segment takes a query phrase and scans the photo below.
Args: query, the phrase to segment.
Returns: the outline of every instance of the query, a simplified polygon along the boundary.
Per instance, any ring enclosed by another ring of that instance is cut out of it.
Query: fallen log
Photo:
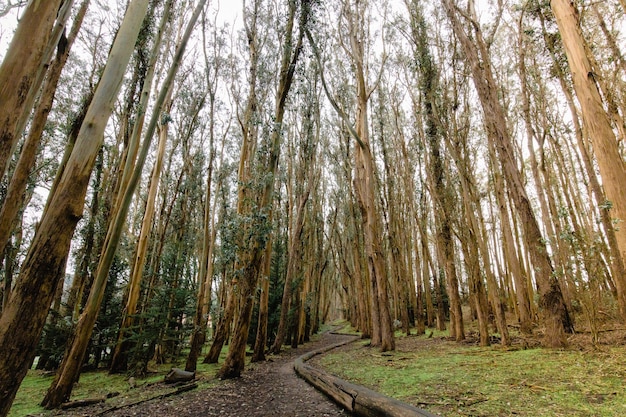
[[[168,374],[164,377],[164,382],[170,384],[168,383],[186,382],[191,381],[195,379],[195,372],[191,372],[187,371],[177,368],[172,368]]]
[[[180,386],[174,390],[169,392],[159,394],[154,396],[129,403],[110,407],[95,414],[94,413],[94,417],[101,416],[109,413],[113,411],[131,407],[154,400],[158,400],[174,396],[194,389],[198,387],[197,383],[194,382],[192,383]]]
[[[62,403],[59,408],[65,410],[69,409],[82,407],[100,403],[104,402],[107,399],[103,397],[98,397],[100,398],[94,398],[78,400]]]
[[[296,359],[294,366],[296,373],[316,388],[321,391],[338,404],[355,415],[365,417],[439,417],[429,412],[384,395],[362,386],[348,382],[336,376],[304,363],[314,356],[321,354],[356,340],[351,340],[310,352]]]

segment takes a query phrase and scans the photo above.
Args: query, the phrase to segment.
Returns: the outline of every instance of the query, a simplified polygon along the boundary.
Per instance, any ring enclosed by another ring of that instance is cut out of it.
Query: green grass
[[[110,393],[116,392],[120,394],[108,400],[106,404],[110,406],[133,402],[171,391],[172,387],[165,385],[159,385],[150,390],[142,389],[149,385],[163,380],[165,374],[173,367],[184,368],[186,359],[181,357],[178,361],[150,368],[156,371],[141,379],[136,378],[137,388],[130,388],[128,381],[128,376],[122,374],[110,375],[106,370],[82,373],[79,381],[73,388],[71,400],[105,397]],[[30,370],[24,379],[9,412],[8,417],[44,416],[53,415],[54,412],[44,410],[39,404],[53,380],[53,376],[46,376],[43,372]],[[205,388],[218,382],[214,376],[224,361],[228,346],[224,346],[218,364],[202,364],[202,356],[197,364],[196,378],[199,388]]]
[[[366,346],[366,342],[355,343],[350,349],[328,354],[319,359],[319,364],[336,375],[446,417],[465,416],[617,416],[626,416],[626,346],[603,347],[603,351],[551,350],[542,349],[518,350],[503,350],[498,347],[470,347],[439,339],[413,336],[398,338],[398,348],[395,352],[382,354],[377,350]]]

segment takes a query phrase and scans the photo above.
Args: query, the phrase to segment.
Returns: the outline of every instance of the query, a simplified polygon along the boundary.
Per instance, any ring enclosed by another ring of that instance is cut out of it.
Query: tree
[[[160,130],[165,133],[159,136],[157,158],[152,170],[152,175],[150,181],[149,191],[138,241],[128,288],[127,287],[126,304],[118,336],[118,340],[111,359],[110,373],[126,370],[127,364],[126,357],[129,343],[125,339],[129,328],[132,324],[137,310],[137,306],[146,258],[148,239],[152,226],[154,215],[156,195],[161,174],[167,137],[167,127]],[[170,0],[165,5],[160,25],[155,39],[143,84],[142,93],[140,97],[138,121],[133,129],[130,140],[130,150],[127,154],[127,165],[134,164],[136,151],[142,131],[143,121],[145,117],[145,110],[152,86],[157,60],[160,54],[162,36],[170,16],[172,1]],[[122,190],[125,189],[127,178],[122,178]],[[165,103],[171,104],[171,89]],[[155,13],[153,8],[150,13]]]
[[[110,115],[144,15],[147,7],[148,0],[136,0],[131,3],[120,29],[101,79],[78,136],[73,151],[63,172],[57,188],[50,198],[36,234],[23,264],[19,279],[10,302],[0,318],[0,416],[6,415],[29,365],[33,358],[35,347],[43,326],[52,297],[63,274],[72,235],[82,212],[88,181],[101,143],[106,123]]]
[[[354,71],[356,86],[356,106],[355,127],[353,128],[344,110],[343,111],[332,97],[321,72],[322,82],[327,96],[332,105],[349,128],[350,133],[358,145],[355,149],[355,177],[353,183],[361,215],[361,226],[364,236],[364,241],[371,288],[372,334],[371,345],[379,347],[382,351],[395,350],[395,344],[388,295],[388,280],[385,260],[382,249],[382,222],[375,183],[376,168],[369,138],[368,115],[367,106],[372,93],[376,90],[384,65],[381,64],[380,73],[373,85],[369,85],[365,54],[370,42],[366,21],[369,3],[344,1],[341,5],[340,26],[344,32],[340,34],[340,42]],[[316,51],[317,47],[309,32],[308,39]],[[321,68],[322,64],[318,51],[315,56]]]
[[[454,244],[452,229],[453,192],[445,177],[445,172],[450,171],[445,167],[446,162],[441,154],[442,137],[448,133],[443,131],[446,116],[444,106],[437,100],[441,95],[438,72],[427,44],[427,28],[419,5],[414,1],[411,5],[407,5],[411,18],[412,41],[415,45],[415,59],[419,73],[419,86],[425,126],[425,140],[430,151],[428,177],[435,202],[435,215],[437,227],[437,246],[442,259],[446,280],[446,284],[450,301],[450,335],[458,341],[465,339],[463,320],[459,290],[458,276],[456,268]]]
[[[4,177],[12,153],[21,134],[21,129],[26,118],[25,114],[30,112],[33,101],[43,79],[45,66],[60,38],[62,31],[57,31],[57,39],[53,37],[52,29],[61,6],[65,1],[65,12],[71,5],[73,1],[63,0],[52,0],[44,2],[31,1],[21,17],[20,22],[10,44],[6,55],[0,66],[0,178]]]
[[[54,408],[58,406],[69,398],[73,385],[77,379],[104,294],[110,269],[119,241],[124,220],[133,194],[149,149],[150,140],[160,119],[160,110],[168,95],[171,84],[177,71],[188,40],[198,17],[204,6],[206,0],[200,0],[189,22],[155,104],[155,109],[145,135],[145,140],[127,187],[120,197],[119,207],[109,228],[91,290],[84,310],[75,328],[73,337],[69,342],[61,366],[42,403],[45,408]],[[133,45],[147,10],[147,0],[136,0],[130,5],[121,28],[125,28],[124,23],[132,22],[133,36],[129,38],[122,38],[126,48]],[[128,56],[125,61],[127,65],[132,50],[131,46],[131,52],[125,51]],[[120,38],[119,33],[113,47],[115,48]]]
[[[256,86],[259,52],[258,13],[261,1],[255,0],[252,13],[244,7],[244,24],[248,42],[250,62],[250,81],[248,103],[241,122],[244,140],[240,158],[238,205],[238,215],[249,216],[254,208],[260,212],[254,216],[253,224],[248,226],[244,238],[250,240],[239,251],[237,270],[240,274],[237,284],[239,306],[232,339],[226,359],[218,374],[221,378],[230,378],[239,376],[245,365],[245,351],[254,300],[253,293],[256,287],[261,270],[264,247],[267,242],[268,214],[273,202],[274,178],[277,171],[282,139],[282,126],[287,100],[302,47],[302,42],[310,11],[310,4],[306,1],[289,0],[288,18],[285,28],[285,38],[275,105],[274,122],[271,130],[268,153],[261,172],[266,178],[257,195],[254,195],[248,183],[251,179],[252,157],[251,147],[256,145],[258,129],[254,126],[258,104]],[[293,29],[299,4],[299,32],[293,44]],[[256,200],[256,208],[251,204]]]
[[[617,223],[623,222],[626,218],[626,191],[623,186],[626,182],[626,167],[618,147],[618,143],[602,100],[597,84],[595,68],[592,66],[585,40],[581,32],[578,11],[573,3],[565,0],[552,0],[550,3],[557,22],[571,72],[574,89],[580,105],[584,125],[590,137],[602,179],[603,187],[614,218]],[[626,276],[618,275],[614,277],[617,290],[621,316],[626,318]],[[626,263],[626,227],[614,228],[617,243],[623,262]]]
[[[551,259],[546,247],[546,243],[526,193],[520,172],[514,159],[514,152],[503,109],[497,97],[497,88],[491,67],[488,48],[479,25],[472,16],[468,16],[472,29],[473,41],[464,29],[459,17],[459,11],[451,0],[444,0],[445,9],[455,34],[459,41],[472,72],[473,80],[483,108],[484,120],[490,147],[495,148],[517,213],[520,217],[526,248],[532,260],[539,291],[541,312],[547,329],[544,344],[551,347],[562,347],[566,342],[564,333],[573,331],[573,324],[565,304],[559,283],[555,275]]]

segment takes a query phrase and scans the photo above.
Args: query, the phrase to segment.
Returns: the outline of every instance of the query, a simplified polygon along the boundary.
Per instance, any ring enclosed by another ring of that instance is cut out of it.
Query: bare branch
[[[323,88],[328,99],[332,106],[336,111],[345,123],[350,133],[358,143],[362,150],[366,148],[366,147],[359,135],[352,125],[347,115],[333,97],[328,88],[324,75],[324,67],[316,44],[308,28],[304,30],[312,48],[317,62],[320,69],[320,76]]]

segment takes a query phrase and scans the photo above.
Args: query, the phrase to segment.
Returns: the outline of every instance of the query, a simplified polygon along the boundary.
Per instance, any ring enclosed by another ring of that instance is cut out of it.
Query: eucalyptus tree
[[[580,17],[576,7],[573,3],[562,0],[551,0],[550,5],[556,19],[572,76],[573,85],[580,107],[584,126],[589,134],[602,179],[603,186],[613,218],[618,222],[623,222],[626,218],[626,192],[623,185],[626,181],[626,167],[618,146],[616,135],[612,128],[596,78],[596,70],[592,64],[593,58],[589,55],[587,43],[581,32],[580,23]],[[626,318],[626,276],[620,274],[615,277],[615,281],[621,314]],[[623,262],[626,257],[626,228],[614,228],[617,243]]]
[[[456,266],[452,224],[453,220],[453,200],[454,192],[450,184],[451,179],[446,177],[446,172],[450,172],[442,152],[444,143],[444,136],[449,135],[444,129],[449,117],[446,113],[447,109],[442,101],[442,89],[440,85],[440,75],[428,46],[428,31],[421,7],[416,1],[407,4],[410,18],[411,38],[415,63],[418,70],[418,85],[421,96],[420,100],[413,99],[416,112],[423,113],[424,134],[426,143],[430,152],[428,160],[429,164],[428,178],[431,185],[430,189],[435,203],[434,211],[437,227],[437,243],[438,251],[441,255],[448,294],[450,301],[450,335],[458,341],[463,340],[465,336],[459,291],[459,281]],[[479,317],[485,317],[484,306],[478,306],[479,312]]]
[[[473,10],[463,16],[470,21],[471,31],[467,31],[462,22],[459,10],[453,0],[444,0],[445,9],[456,37],[459,39],[465,57],[472,71],[473,80],[483,109],[485,126],[490,146],[496,149],[509,192],[514,202],[514,207],[519,217],[527,250],[531,258],[539,292],[539,303],[543,321],[547,329],[543,344],[554,347],[563,346],[566,342],[564,333],[573,331],[573,323],[562,294],[543,235],[527,194],[521,174],[515,160],[511,137],[508,130],[504,109],[496,94],[498,90],[492,69],[488,46]]]
[[[355,168],[354,189],[361,214],[361,226],[363,233],[371,289],[370,300],[372,319],[372,346],[380,347],[382,351],[395,350],[395,345],[389,301],[387,266],[383,251],[381,210],[379,206],[376,185],[376,167],[369,132],[368,103],[372,94],[376,89],[383,71],[386,58],[384,53],[378,74],[374,75],[369,72],[370,64],[369,60],[373,50],[373,40],[370,33],[369,21],[372,17],[370,2],[348,1],[339,2],[337,45],[344,53],[343,65],[347,65],[353,70],[355,95],[355,122],[353,127],[345,110],[340,107],[330,91],[324,77],[324,71],[321,72],[322,81],[327,97],[349,130],[350,134],[357,143],[354,158]],[[309,32],[308,37],[320,66],[323,66],[319,49]]]
[[[214,260],[217,232],[215,221],[218,197],[212,194],[214,168],[217,151],[215,141],[217,123],[218,89],[222,82],[223,68],[227,63],[222,57],[224,53],[225,41],[222,30],[218,28],[216,18],[213,22],[213,29],[207,34],[207,16],[203,15],[203,53],[205,64],[205,73],[207,93],[208,121],[209,160],[206,170],[206,184],[204,196],[201,248],[197,281],[198,288],[193,331],[190,342],[190,349],[185,368],[186,371],[195,371],[201,350],[206,340],[207,323],[211,307]],[[230,129],[230,117],[228,122],[224,127],[219,161],[220,167],[224,162],[224,151],[225,137]],[[220,177],[215,188],[220,189],[224,178]]]
[[[36,95],[41,85],[48,61],[51,57],[63,31],[64,21],[73,2],[72,0],[53,0],[45,2],[30,1],[21,17],[6,54],[0,66],[0,178],[4,177],[12,154],[14,150]],[[60,25],[57,30],[53,30],[58,16]]]
[[[613,281],[618,277],[626,275],[624,271],[624,265],[615,234],[616,230],[610,215],[611,204],[607,204],[606,197],[598,176],[593,159],[593,155],[589,145],[588,132],[584,131],[581,121],[567,69],[567,61],[561,43],[555,42],[557,30],[553,17],[548,10],[528,4],[528,11],[529,18],[524,22],[530,26],[531,16],[538,21],[540,36],[543,41],[543,47],[548,51],[551,73],[559,85],[571,116],[571,121],[576,142],[574,148],[578,149],[581,161],[595,206],[595,211],[600,220],[602,227],[598,232],[598,237],[603,241],[602,235],[606,235],[606,243],[600,245],[600,251],[604,254],[596,259],[609,259],[608,268],[611,272],[608,281],[608,286],[614,286]],[[617,291],[612,291],[617,297],[619,310],[622,311],[624,302],[623,295]],[[594,246],[591,243],[590,249]]]
[[[297,148],[290,152],[288,164],[292,173],[287,180],[288,198],[290,202],[289,207],[296,212],[291,213],[287,218],[294,216],[289,226],[289,239],[287,268],[280,311],[280,319],[274,342],[270,350],[274,353],[279,353],[286,337],[288,314],[291,308],[292,294],[300,290],[300,276],[304,274],[302,263],[307,263],[304,259],[303,236],[305,225],[306,207],[313,188],[315,184],[315,173],[317,167],[315,163],[317,148],[316,143],[319,139],[315,132],[315,110],[317,94],[317,87],[315,81],[309,81],[309,84],[301,88],[305,91],[301,102],[298,107],[302,118],[300,130],[289,135],[297,143],[290,149]],[[308,73],[313,72],[309,68]],[[301,307],[296,305],[296,309]],[[302,42],[302,36],[299,41]]]
[[[112,373],[126,368],[125,353],[122,345],[125,340],[125,334],[132,323],[133,317],[136,312],[141,281],[145,262],[148,238],[152,225],[156,195],[162,168],[167,138],[167,123],[159,129],[159,140],[157,157],[152,172],[149,191],[138,241],[126,297],[126,304],[118,336],[118,341],[113,352],[110,368]],[[162,36],[170,16],[170,10],[172,6],[172,1],[168,1],[165,5],[162,18],[153,46],[143,83],[142,92],[139,105],[138,123],[136,123],[129,141],[129,151],[126,156],[129,164],[134,162],[139,143],[139,138],[145,115],[144,109],[147,105],[147,100],[152,87],[156,64],[160,53]],[[170,97],[166,98],[164,105],[166,107],[171,106],[171,90]],[[125,180],[123,177],[121,187],[125,188]]]
[[[120,196],[118,209],[114,213],[114,218],[110,225],[88,300],[75,328],[73,337],[66,350],[62,364],[43,401],[43,405],[48,408],[56,407],[69,398],[74,384],[80,372],[81,366],[105,291],[110,268],[118,245],[122,229],[131,199],[140,176],[149,148],[151,138],[161,117],[160,110],[166,98],[179,66],[187,43],[197,19],[207,0],[200,0],[196,7],[178,47],[164,81],[155,105],[155,109],[145,134],[144,142],[126,188]],[[125,63],[122,67],[117,69],[121,78],[128,62],[132,49],[148,7],[148,2],[143,0],[136,0],[130,4],[121,28],[125,28],[124,22],[132,22],[132,38],[120,38],[126,43],[124,51]],[[113,45],[113,51],[120,41],[119,33]],[[115,85],[119,86],[120,78]]]
[[[282,140],[282,126],[288,97],[299,57],[301,53],[305,27],[308,23],[311,4],[307,1],[289,1],[287,5],[287,15],[282,42],[282,50],[273,118],[273,125],[270,130],[269,140],[265,147],[267,154],[261,158],[258,174],[266,177],[255,193],[250,184],[254,172],[253,151],[257,144],[259,129],[257,125],[259,107],[257,85],[258,68],[263,36],[259,23],[261,0],[255,0],[250,10],[244,5],[244,23],[248,47],[250,65],[248,98],[246,107],[240,121],[243,135],[243,143],[240,159],[238,201],[237,212],[239,216],[253,216],[253,224],[245,226],[243,238],[247,240],[238,251],[238,257],[236,269],[238,273],[236,294],[239,306],[227,357],[218,374],[225,379],[239,376],[245,365],[245,351],[254,300],[253,295],[257,285],[262,264],[262,257],[267,239],[267,218],[272,205],[274,186],[274,180],[277,170]]]
[[[0,212],[0,253],[4,253],[4,248],[7,243],[18,213],[24,203],[25,190],[29,176],[36,159],[38,146],[41,142],[42,135],[50,109],[54,100],[56,90],[62,71],[69,56],[70,51],[80,29],[89,4],[89,0],[84,0],[79,8],[68,36],[62,35],[59,41],[59,47],[54,60],[50,66],[35,110],[28,134],[22,147],[19,158],[9,184]],[[69,4],[64,7],[69,9]]]
[[[0,318],[0,415],[6,415],[34,354],[34,348],[41,331],[54,292],[63,273],[72,235],[82,212],[88,182],[103,136],[106,123],[109,118],[116,98],[142,22],[148,6],[148,0],[136,0],[130,4],[112,48],[109,60],[77,138],[73,151],[63,172],[57,188],[50,198],[36,234],[25,260],[11,300]],[[40,2],[32,2],[32,7],[36,9]],[[46,8],[57,2],[45,2]],[[39,25],[28,27],[29,31]]]

